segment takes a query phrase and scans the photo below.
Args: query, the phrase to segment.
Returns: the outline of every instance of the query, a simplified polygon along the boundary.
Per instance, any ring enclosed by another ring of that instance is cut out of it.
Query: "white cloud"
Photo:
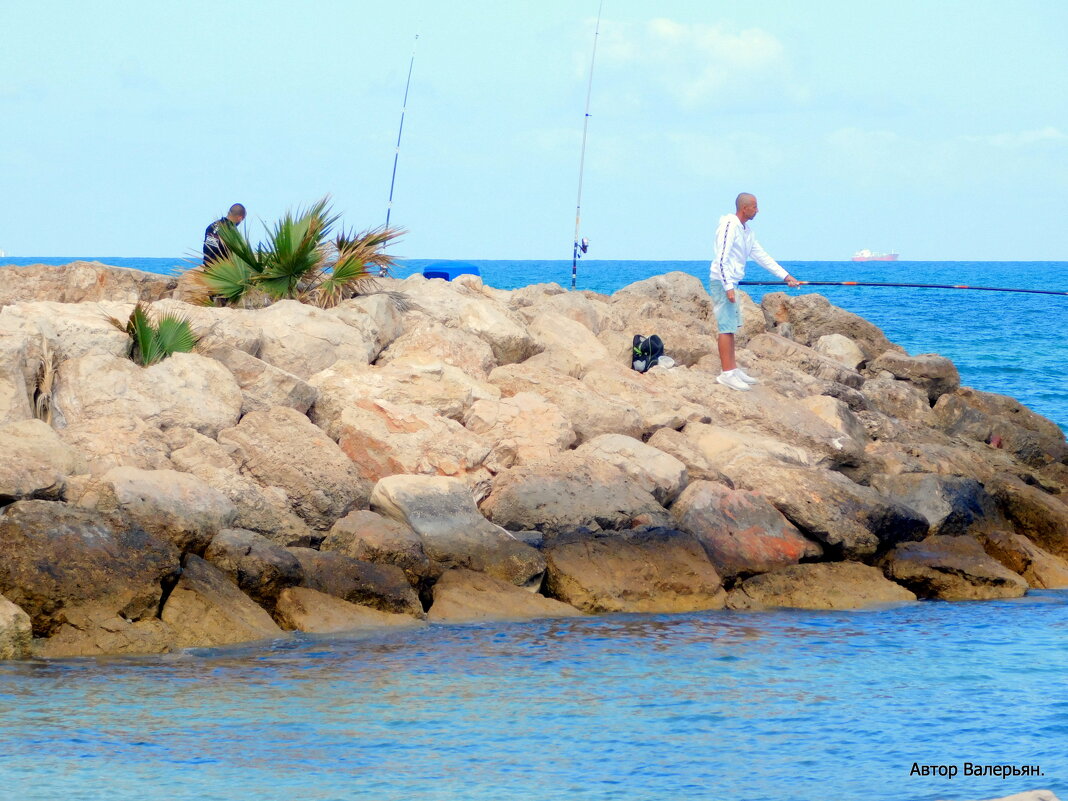
[[[969,141],[973,141],[992,145],[1001,148],[1021,148],[1044,142],[1061,142],[1068,140],[1068,136],[1058,129],[1051,126],[1047,126],[1041,129],[1011,133],[1005,133],[980,137],[968,137]]]
[[[607,68],[615,70],[617,79],[622,78],[637,86],[644,85],[646,92],[664,93],[685,108],[691,109],[711,103],[757,96],[763,102],[802,102],[809,94],[792,76],[784,46],[774,35],[760,28],[733,31],[719,25],[685,24],[661,17],[643,23],[603,22],[599,49]]]

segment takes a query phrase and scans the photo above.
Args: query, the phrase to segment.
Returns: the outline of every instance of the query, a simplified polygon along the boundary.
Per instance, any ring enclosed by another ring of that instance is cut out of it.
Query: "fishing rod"
[[[585,109],[583,133],[580,160],[576,216],[571,283],[571,289],[574,290],[576,286],[577,270],[577,262],[581,255],[587,252],[589,244],[588,239],[580,237],[580,215],[585,152],[586,146],[593,76],[599,30],[603,6],[603,0],[600,1],[594,39]]]
[[[933,289],[953,289],[1040,294],[1068,296],[1068,291],[1043,290],[960,285],[925,284],[915,283],[887,283],[844,281],[839,282],[817,281],[800,281],[800,285],[817,286],[854,286],[918,288]],[[781,281],[744,281],[739,281],[739,285],[758,286],[782,285]]]
[[[414,65],[415,49],[420,35],[416,34],[413,46],[402,106],[392,174],[385,226],[388,230],[392,208],[395,182],[405,115],[411,78]],[[385,277],[388,273],[388,268],[384,265],[380,270],[379,277]]]

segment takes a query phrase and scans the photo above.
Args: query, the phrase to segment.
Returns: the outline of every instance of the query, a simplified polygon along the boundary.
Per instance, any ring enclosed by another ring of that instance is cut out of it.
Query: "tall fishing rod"
[[[1068,291],[1042,290],[961,285],[923,284],[915,283],[887,283],[844,281],[839,282],[817,281],[800,281],[799,284],[813,286],[854,286],[918,288],[933,289],[952,289],[1042,294],[1068,296]],[[762,286],[782,285],[781,281],[744,281],[739,281],[739,285]]]
[[[385,226],[388,230],[393,202],[394,189],[406,108],[414,62],[415,50],[420,35],[416,34],[413,46],[402,106],[401,114],[392,173]],[[384,265],[380,270],[379,277],[385,277],[388,273],[388,268]]]
[[[587,252],[589,243],[587,238],[580,239],[580,216],[585,152],[586,146],[593,76],[599,30],[604,0],[600,0],[592,53],[585,110],[581,153],[580,159],[575,231],[574,239],[571,289],[575,289],[577,274],[577,262],[581,255]]]

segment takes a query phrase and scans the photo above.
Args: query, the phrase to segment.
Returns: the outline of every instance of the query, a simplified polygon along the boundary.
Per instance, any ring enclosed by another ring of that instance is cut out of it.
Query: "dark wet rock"
[[[934,535],[920,542],[909,542],[898,546],[883,559],[882,566],[887,577],[906,586],[922,599],[967,600],[1020,597],[1026,593],[1027,583],[1019,576],[988,555],[977,540],[969,536],[952,536]]]
[[[290,548],[290,552],[298,559],[303,570],[303,586],[334,596],[358,605],[370,606],[385,612],[423,617],[423,610],[419,598],[400,568],[393,565],[374,564],[351,558],[340,553],[302,548]]]
[[[300,585],[304,574],[299,560],[285,548],[254,532],[242,529],[224,529],[213,538],[204,555],[205,559],[231,578],[238,588],[266,609],[273,610],[279,592],[287,587]]]
[[[931,534],[958,535],[963,534],[976,524],[993,521],[997,513],[996,504],[983,485],[975,478],[927,473],[903,473],[896,475],[879,474],[872,477],[870,485],[882,494],[919,512],[929,521]]]
[[[881,604],[914,601],[916,597],[914,593],[886,578],[878,568],[854,562],[799,564],[749,578],[730,592],[727,601],[728,608],[753,610],[777,607],[788,607],[812,609],[852,609]]]

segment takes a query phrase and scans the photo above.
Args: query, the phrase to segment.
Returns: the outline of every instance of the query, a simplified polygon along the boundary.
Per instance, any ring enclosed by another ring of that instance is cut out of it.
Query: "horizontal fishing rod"
[[[852,286],[895,287],[937,289],[955,289],[1004,292],[1042,294],[1068,296],[1068,291],[1041,290],[1013,288],[1004,288],[962,285],[950,285],[907,283],[887,283],[844,281],[838,282],[816,281],[800,281],[800,285],[817,286]],[[764,286],[783,285],[782,281],[744,281],[739,281],[739,285],[758,286]]]

